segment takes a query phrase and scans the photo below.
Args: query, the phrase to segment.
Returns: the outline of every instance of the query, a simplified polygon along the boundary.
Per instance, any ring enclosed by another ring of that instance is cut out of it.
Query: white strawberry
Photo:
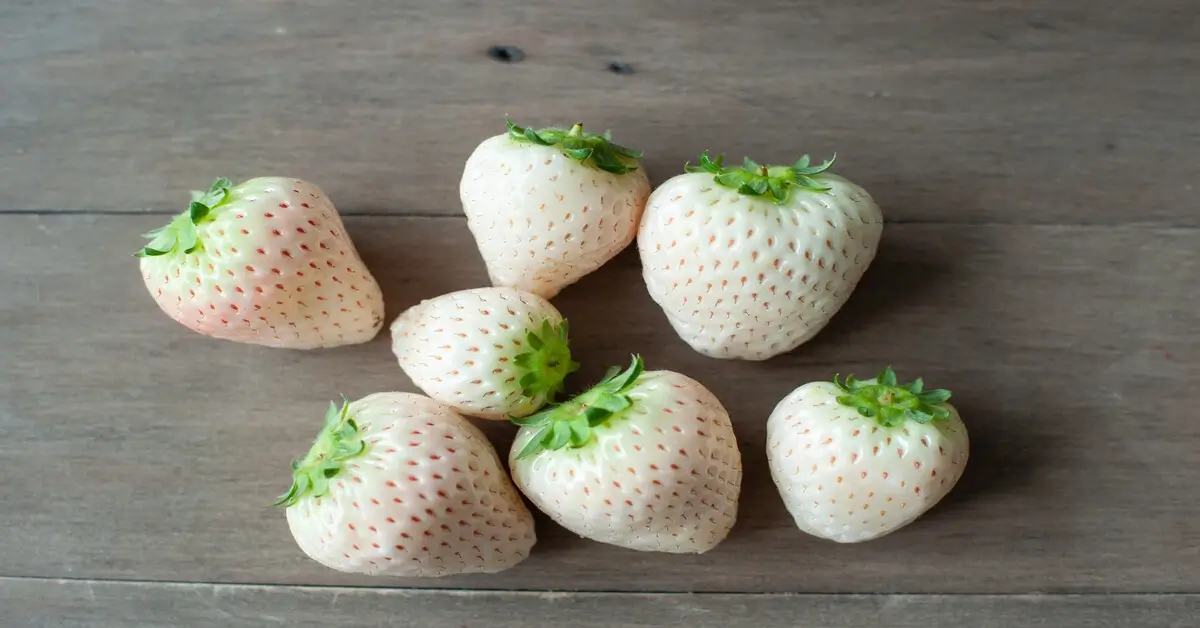
[[[632,242],[651,186],[638,160],[641,154],[610,142],[608,135],[585,134],[578,123],[568,130],[522,128],[507,122],[509,132],[484,140],[467,159],[459,187],[463,208],[493,285],[512,287],[549,298],[610,260]]]
[[[175,320],[200,334],[222,339],[281,348],[307,349],[361,343],[371,340],[382,327],[384,308],[381,290],[359,256],[333,204],[316,185],[297,179],[265,176],[234,185],[227,179],[218,179],[206,193],[195,192],[192,204],[169,224],[145,236],[154,239],[137,254],[146,287],[162,310]]]
[[[845,303],[875,255],[883,226],[882,212],[864,189],[828,171],[832,161],[810,167],[807,155],[792,166],[760,166],[747,159],[743,168],[726,168],[705,153],[699,166],[665,182],[651,194],[639,231],[638,244],[647,288],[678,334],[697,351],[711,357],[762,360],[787,352],[814,337]]]
[[[953,488],[965,469],[969,454],[968,433],[955,408],[946,402],[951,394],[945,390],[924,390],[921,378],[907,385],[898,385],[890,367],[873,379],[860,382],[849,376],[844,382],[812,382],[799,387],[777,405],[767,423],[767,455],[772,476],[798,528],[815,536],[845,543],[868,541],[888,534],[910,523],[937,503]]]
[[[629,369],[617,374],[616,369],[598,385],[568,402],[515,422],[522,425],[508,457],[515,484],[535,505],[559,524],[582,537],[635,550],[677,553],[704,553],[725,539],[735,522],[742,475],[741,458],[729,416],[716,397],[699,383],[679,373],[667,371],[643,372],[642,359],[635,357]]]
[[[371,575],[434,577],[470,573],[493,573],[508,569],[525,559],[536,541],[533,518],[508,477],[495,450],[478,428],[449,408],[426,397],[408,393],[376,393],[340,407],[331,404],[321,432],[306,457],[293,463],[293,486],[276,504],[286,506],[286,520],[297,544],[311,559],[338,571]]]
[[[489,287],[459,291],[421,302],[402,313],[391,325],[392,347],[402,369],[418,388],[431,397],[465,414],[491,419],[528,415],[552,400],[563,387],[563,379],[579,367],[570,357],[567,322],[552,304],[539,296],[506,287]]]

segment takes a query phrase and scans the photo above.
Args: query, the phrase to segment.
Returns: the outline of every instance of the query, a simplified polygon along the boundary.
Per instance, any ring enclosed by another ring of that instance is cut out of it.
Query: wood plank
[[[328,398],[412,387],[393,362],[386,334],[366,345],[315,353],[277,351],[204,339],[161,316],[144,291],[131,253],[160,216],[0,216],[0,407],[0,459],[6,462],[0,497],[0,575],[340,585],[657,591],[917,593],[1194,592],[1200,590],[1200,505],[1190,497],[1200,480],[1200,388],[1199,295],[1195,289],[1200,229],[890,225],[879,258],[846,308],[816,342],[761,365],[702,358],[676,338],[641,286],[636,256],[631,250],[555,300],[571,321],[581,386],[638,350],[652,367],[679,370],[710,386],[732,412],[747,467],[740,519],[727,542],[699,557],[634,553],[577,539],[540,517],[534,556],[504,575],[427,581],[373,580],[343,576],[306,560],[293,544],[281,514],[266,506],[285,486],[288,460],[307,449]],[[837,373],[871,373],[889,362],[901,373],[952,389],[973,437],[973,460],[955,493],[919,523],[870,545],[842,546],[807,538],[792,527],[765,469],[764,423],[773,405],[797,384]],[[461,219],[359,217],[347,225],[386,294],[389,320],[417,300],[487,281]],[[491,423],[485,429],[502,450],[510,444],[511,426]]]
[[[279,625],[320,628],[333,625],[382,626],[404,625],[494,628],[568,625],[586,628],[603,626],[721,628],[750,621],[757,628],[816,626],[827,628],[923,628],[930,626],[968,625],[977,628],[1019,628],[1041,626],[1060,628],[1191,628],[1200,609],[1200,595],[1016,595],[1012,596],[880,595],[647,594],[449,591],[265,586],[14,579],[0,578],[0,600],[7,621],[31,628],[125,628],[133,619],[142,628],[244,628]]]
[[[460,213],[456,192],[462,165],[475,143],[500,131],[505,113],[533,124],[587,122],[647,151],[647,166],[654,180],[662,181],[706,149],[768,161],[838,152],[842,172],[874,191],[892,221],[1200,224],[1194,205],[1200,114],[1193,97],[1200,85],[1200,30],[1191,0],[1061,2],[1036,0],[797,3],[780,1],[671,0],[649,6],[639,0],[357,2],[353,11],[332,0],[290,2],[115,0],[64,0],[0,5],[0,185],[3,210],[163,210],[181,208],[189,191],[221,174],[237,179],[266,174],[308,177],[323,186],[347,213]],[[520,46],[527,55],[521,63],[497,64],[484,53],[494,43]],[[608,72],[611,61],[630,64],[632,75]]]

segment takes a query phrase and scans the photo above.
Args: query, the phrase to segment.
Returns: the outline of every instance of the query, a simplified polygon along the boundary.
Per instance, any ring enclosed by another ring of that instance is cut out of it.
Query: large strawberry
[[[503,419],[507,416],[525,416],[540,408],[562,390],[564,378],[579,367],[571,360],[566,320],[550,302],[536,295],[505,287],[487,287],[454,292],[424,301],[404,311],[391,325],[392,347],[402,369],[416,385],[429,396],[463,413],[489,419]]]
[[[747,159],[743,168],[727,168],[705,153],[699,165],[665,182],[651,194],[639,231],[638,245],[649,295],[662,307],[675,331],[696,350],[711,357],[762,360],[790,351],[816,335],[845,303],[875,255],[883,225],[880,209],[864,189],[828,171],[831,161],[813,167],[806,156],[791,166],[761,166]]]
[[[330,404],[323,427],[308,455],[293,463],[293,486],[276,504],[286,507],[287,523],[299,547],[313,560],[338,571],[375,575],[433,577],[467,573],[493,573],[510,568],[525,559],[536,541],[533,518],[504,470],[501,459],[479,429],[447,407],[423,396],[407,393],[376,393],[340,407]]]
[[[586,538],[635,550],[677,553],[704,553],[725,539],[735,522],[742,475],[741,457],[728,413],[714,395],[695,380],[671,371],[644,372],[642,360],[636,356],[628,369],[618,373],[616,368],[602,382],[574,399],[516,422],[522,426],[508,456],[515,483],[536,506],[568,530]]]
[[[382,327],[384,306],[380,289],[359,256],[334,206],[318,186],[298,179],[265,177],[234,185],[227,179],[218,179],[206,193],[196,193],[188,209],[162,228],[145,235],[153,240],[137,253],[146,287],[164,312],[190,329],[212,337],[275,347],[305,349],[361,343],[372,339]]]
[[[844,382],[811,382],[796,389],[777,405],[767,423],[767,455],[772,476],[800,531],[846,544],[878,538],[907,525],[935,505],[953,488],[965,469],[969,454],[968,433],[955,408],[946,402],[951,393],[945,390],[925,390],[921,379],[899,386],[890,367],[872,380],[858,381],[848,376]]]
[[[580,124],[567,129],[525,129],[508,122],[508,132],[484,140],[467,159],[460,184],[460,198],[470,227],[494,285],[513,287],[548,298],[605,263],[632,243],[651,186],[638,160],[641,154],[611,142],[609,136],[584,133]]]

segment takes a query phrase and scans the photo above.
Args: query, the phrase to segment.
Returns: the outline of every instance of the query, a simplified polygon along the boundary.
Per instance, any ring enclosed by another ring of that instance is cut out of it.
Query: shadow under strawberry
[[[956,253],[929,241],[929,229],[937,229],[920,225],[886,225],[877,256],[848,300],[822,331],[811,340],[788,354],[792,358],[822,354],[827,350],[842,345],[862,334],[896,333],[896,321],[910,305],[937,303],[960,278],[955,277],[956,265],[953,260]]]
[[[970,455],[965,472],[956,486],[926,517],[956,517],[955,511],[980,499],[994,500],[1001,496],[1019,493],[1032,484],[1059,445],[1055,433],[1051,430],[1029,431],[1021,419],[1029,414],[1017,410],[1012,416],[1001,410],[989,409],[987,399],[966,392],[956,395],[951,401],[963,417],[970,434]],[[1043,407],[1037,412],[1042,416],[1052,416],[1056,413]]]

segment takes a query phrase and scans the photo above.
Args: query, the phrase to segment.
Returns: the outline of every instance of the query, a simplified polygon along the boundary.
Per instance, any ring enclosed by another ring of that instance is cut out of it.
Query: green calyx
[[[228,199],[232,182],[226,178],[218,178],[207,192],[192,191],[192,200],[187,210],[178,215],[168,225],[142,235],[152,241],[134,255],[136,257],[147,257],[160,256],[178,252],[190,254],[201,248],[202,244],[197,235],[196,227],[211,218],[212,211]]]
[[[704,172],[712,174],[717,183],[746,195],[766,198],[776,204],[782,204],[786,202],[795,188],[815,192],[827,192],[830,188],[822,184],[820,175],[827,174],[837,155],[818,166],[810,165],[810,156],[804,155],[794,165],[780,166],[759,165],[747,157],[741,167],[723,167],[723,154],[712,160],[707,151],[701,155],[699,166],[685,165],[686,172]]]
[[[521,387],[523,396],[533,399],[540,397],[551,401],[564,387],[564,379],[579,368],[579,364],[571,359],[568,336],[568,325],[566,319],[556,325],[546,318],[539,330],[528,332],[525,339],[528,350],[514,357],[514,363],[522,372],[518,383]]]
[[[291,506],[306,496],[321,497],[328,492],[329,481],[338,475],[346,463],[364,453],[366,444],[359,434],[359,429],[354,419],[348,415],[348,402],[344,399],[340,408],[331,402],[325,416],[322,430],[305,458],[292,462],[293,480],[291,488],[272,505],[279,506]]]
[[[516,457],[521,459],[546,451],[583,447],[592,442],[594,429],[617,417],[632,406],[633,402],[628,395],[645,369],[642,359],[635,355],[626,369],[622,371],[617,367],[612,368],[603,380],[587,391],[570,400],[523,418],[509,418],[518,425],[537,430]]]
[[[607,131],[601,135],[585,133],[580,122],[568,129],[548,128],[539,130],[515,125],[511,120],[505,119],[509,138],[517,142],[559,148],[566,156],[601,170],[619,175],[629,173],[638,169],[629,163],[642,157],[642,153],[611,142],[611,133]]]
[[[924,423],[946,420],[950,415],[950,409],[944,404],[951,396],[950,390],[924,390],[923,380],[919,378],[906,385],[899,385],[891,367],[887,367],[874,379],[860,381],[849,375],[843,382],[836,375],[833,381],[845,394],[836,397],[839,404],[856,409],[862,416],[875,419],[881,425],[887,427],[897,427],[908,421]]]

